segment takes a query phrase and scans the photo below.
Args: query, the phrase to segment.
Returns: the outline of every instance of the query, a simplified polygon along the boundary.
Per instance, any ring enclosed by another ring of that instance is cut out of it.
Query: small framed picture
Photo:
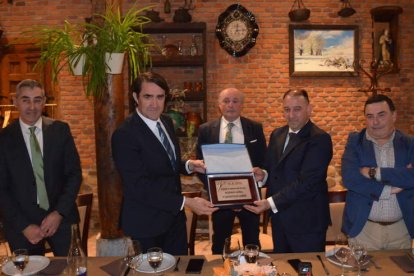
[[[358,75],[353,65],[358,59],[358,50],[359,39],[358,26],[354,25],[293,25],[292,23],[289,27],[289,61],[290,75],[293,76],[356,76]]]

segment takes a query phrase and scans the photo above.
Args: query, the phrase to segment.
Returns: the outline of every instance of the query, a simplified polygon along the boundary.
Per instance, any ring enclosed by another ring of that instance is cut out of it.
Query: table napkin
[[[402,256],[390,256],[391,260],[393,260],[404,272],[409,273],[414,273],[414,260],[409,257],[410,256],[404,255]]]
[[[123,275],[124,272],[125,274],[126,267],[126,263],[123,258],[116,260],[111,262],[111,263],[101,266],[100,268],[107,273],[112,276],[116,276]]]
[[[65,259],[56,259],[54,260],[52,259],[47,267],[39,272],[40,275],[59,275],[63,272],[67,265],[67,260]]]

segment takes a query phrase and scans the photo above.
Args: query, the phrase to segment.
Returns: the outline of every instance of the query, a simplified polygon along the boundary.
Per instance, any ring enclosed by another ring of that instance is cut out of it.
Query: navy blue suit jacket
[[[270,213],[274,216],[278,216],[285,229],[285,233],[293,233],[298,234],[325,231],[330,222],[330,218],[327,183],[326,181],[327,169],[332,157],[332,144],[330,135],[325,132],[309,121],[300,131],[283,153],[282,153],[289,127],[285,126],[273,131],[271,135],[265,160],[264,167],[268,173],[268,179],[266,183],[268,187],[267,196],[272,196],[278,211],[276,214]]]
[[[133,111],[112,135],[112,150],[114,161],[122,179],[123,191],[123,200],[121,214],[121,226],[125,234],[137,238],[143,238],[154,237],[165,233],[178,218],[183,218],[185,224],[185,216],[179,215],[183,200],[181,193],[180,171],[185,174],[185,164],[181,161],[180,148],[174,132],[172,120],[167,116],[161,115],[161,119],[175,148],[176,157],[174,170],[171,164],[168,155],[162,144],[137,113]]]
[[[7,233],[19,233],[30,224],[40,225],[43,219],[51,212],[57,210],[63,217],[62,224],[72,224],[79,221],[79,216],[76,204],[76,199],[82,179],[79,156],[68,125],[63,122],[44,117],[42,118],[44,174],[46,189],[50,206],[49,210],[45,211],[37,207],[37,199],[36,184],[30,158],[18,119],[0,133],[0,205],[3,211]]]
[[[405,189],[396,196],[401,209],[405,223],[412,238],[414,238],[414,168],[407,168],[408,164],[414,165],[414,142],[413,138],[405,135],[401,132],[397,130],[393,141],[395,157],[395,168],[381,168],[381,182],[364,177],[360,172],[360,167],[378,167],[376,161],[373,143],[366,139],[365,129],[358,133],[350,133],[348,140],[342,159],[342,177],[344,185],[348,190],[346,200],[342,230],[346,233],[353,237],[357,236],[362,230],[367,220],[372,207],[373,202],[378,200],[382,192],[384,185],[388,185]]]

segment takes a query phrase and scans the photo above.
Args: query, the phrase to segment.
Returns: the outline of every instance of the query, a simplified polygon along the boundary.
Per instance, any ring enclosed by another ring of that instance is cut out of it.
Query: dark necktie
[[[45,185],[44,176],[44,168],[43,159],[40,147],[37,139],[35,133],[36,127],[29,127],[30,133],[30,144],[32,160],[32,164],[33,170],[35,177],[36,183],[37,195],[39,203],[40,208],[47,210],[49,209],[49,203]]]
[[[232,133],[232,128],[234,127],[234,123],[231,122],[227,124],[227,127],[228,129],[225,136],[225,140],[224,143],[231,143],[233,142]]]
[[[292,145],[293,142],[297,135],[297,133],[289,132],[289,139],[287,144],[283,151],[284,152],[288,147]]]
[[[160,122],[157,122],[157,129],[158,129],[161,141],[168,155],[173,168],[175,169],[175,159],[174,152],[173,150],[166,134],[161,126]]]

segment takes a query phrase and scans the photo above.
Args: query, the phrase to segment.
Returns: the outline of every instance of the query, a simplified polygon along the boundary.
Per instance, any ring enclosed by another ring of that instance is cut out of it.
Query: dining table
[[[294,259],[298,259],[303,262],[310,262],[312,265],[312,271],[314,276],[333,275],[340,275],[341,271],[341,266],[330,262],[325,255],[325,251],[317,253],[300,253],[278,254],[266,254],[270,259],[267,263],[274,265],[280,275],[287,273],[293,276],[298,274],[287,260]],[[385,275],[390,276],[405,275],[409,275],[409,273],[404,272],[400,266],[394,261],[395,257],[402,258],[407,258],[408,261],[414,262],[409,255],[411,251],[407,250],[391,250],[389,251],[371,251],[367,254],[374,262],[369,261],[363,268],[362,274],[367,276],[372,275]],[[204,259],[204,264],[200,275],[214,276],[214,268],[223,267],[222,255],[196,255],[194,256],[173,256],[176,260],[180,257],[180,261],[177,267],[178,270],[174,270],[174,266],[167,270],[162,272],[162,275],[191,275],[185,273],[189,260],[193,258]],[[88,275],[109,275],[101,269],[102,266],[120,259],[120,257],[90,257],[88,260]],[[347,275],[356,275],[356,268],[346,268]],[[150,273],[143,273],[130,270],[128,275],[147,275]],[[122,276],[126,273],[124,271],[119,274]],[[320,261],[318,257],[320,255]]]
[[[332,275],[340,275],[341,271],[341,266],[328,261],[325,252],[314,252],[310,253],[267,254],[264,256],[270,259],[266,261],[276,267],[278,274],[274,275],[289,275],[293,276],[298,274],[289,263],[288,260],[293,259],[298,259],[303,262],[310,262],[312,266],[312,275],[317,276]],[[410,250],[391,250],[389,251],[372,251],[368,252],[368,256],[373,260],[376,266],[372,262],[368,262],[363,268],[362,275],[366,276],[373,275],[385,275],[390,276],[409,275],[391,258],[406,258],[411,261],[411,265],[414,265],[413,255],[409,256]],[[217,268],[223,267],[222,255],[194,255],[192,256],[170,256],[174,264],[168,269],[155,275],[175,276],[182,275],[191,275],[186,273],[186,268],[190,259],[204,259],[204,263],[200,274],[191,274],[194,275],[200,275],[213,276],[215,270],[217,273]],[[113,269],[113,265],[123,263],[123,257],[117,256],[106,256],[104,257],[88,257],[87,262],[87,274],[90,276],[120,275],[118,276],[131,275],[147,275],[154,274],[153,272],[149,273],[138,272],[133,270],[120,269],[117,271]],[[346,275],[357,275],[356,268],[346,268]],[[63,259],[51,257],[50,262],[61,260]],[[52,275],[40,272],[34,275]],[[175,263],[179,257],[180,260],[175,270]],[[63,272],[59,275],[67,275],[67,273]],[[113,273],[107,273],[112,269]],[[246,273],[242,275],[254,275]],[[219,273],[215,275],[221,276]],[[222,276],[228,276],[223,274]]]

